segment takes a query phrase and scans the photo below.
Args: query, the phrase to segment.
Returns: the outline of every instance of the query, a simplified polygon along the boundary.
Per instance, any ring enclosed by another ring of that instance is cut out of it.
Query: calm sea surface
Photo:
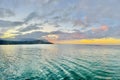
[[[0,45],[0,80],[120,80],[120,46],[93,46],[73,45],[61,45],[45,44],[41,44],[39,45]]]

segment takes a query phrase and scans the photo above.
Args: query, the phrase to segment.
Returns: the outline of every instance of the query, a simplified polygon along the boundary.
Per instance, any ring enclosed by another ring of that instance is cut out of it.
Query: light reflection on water
[[[0,48],[0,80],[27,80],[25,79],[32,80],[116,80],[120,79],[120,49],[119,51],[120,47],[118,46],[93,46],[73,45],[50,45],[47,44],[43,45],[1,45]]]

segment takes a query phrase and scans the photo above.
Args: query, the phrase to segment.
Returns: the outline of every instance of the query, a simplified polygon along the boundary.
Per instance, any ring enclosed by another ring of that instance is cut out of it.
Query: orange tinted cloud
[[[100,27],[101,30],[106,31],[109,29],[108,26],[104,25]]]
[[[54,34],[50,34],[46,36],[44,36],[45,39],[51,42],[55,42],[59,37],[59,36]]]

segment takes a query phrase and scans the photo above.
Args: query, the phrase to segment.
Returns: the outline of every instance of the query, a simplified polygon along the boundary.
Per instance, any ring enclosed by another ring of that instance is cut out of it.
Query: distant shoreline
[[[53,43],[43,40],[37,40],[25,41],[12,41],[4,40],[0,40],[0,45],[16,45],[29,44],[53,44]]]
[[[0,44],[1,45],[38,45],[42,44],[42,45],[46,44],[59,45],[73,45],[86,46],[120,46],[120,45],[93,45],[95,44],[91,45],[87,44],[89,45],[85,44],[60,44],[48,43],[38,43],[34,44],[36,43],[31,44],[27,44],[23,43],[25,44]]]

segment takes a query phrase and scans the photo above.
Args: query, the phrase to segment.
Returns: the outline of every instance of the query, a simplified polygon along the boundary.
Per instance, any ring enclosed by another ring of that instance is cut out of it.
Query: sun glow
[[[59,36],[54,34],[50,34],[42,37],[44,38],[50,42],[55,43],[56,43],[57,39],[58,41]]]
[[[13,29],[9,29],[11,30],[6,31],[0,38],[13,38],[19,34],[17,34],[15,33],[19,32]]]
[[[88,39],[74,40],[66,40],[62,41],[64,40],[60,41],[58,41],[54,43],[61,44],[94,44],[107,45],[120,45],[120,39],[112,38],[103,38],[99,39]]]

